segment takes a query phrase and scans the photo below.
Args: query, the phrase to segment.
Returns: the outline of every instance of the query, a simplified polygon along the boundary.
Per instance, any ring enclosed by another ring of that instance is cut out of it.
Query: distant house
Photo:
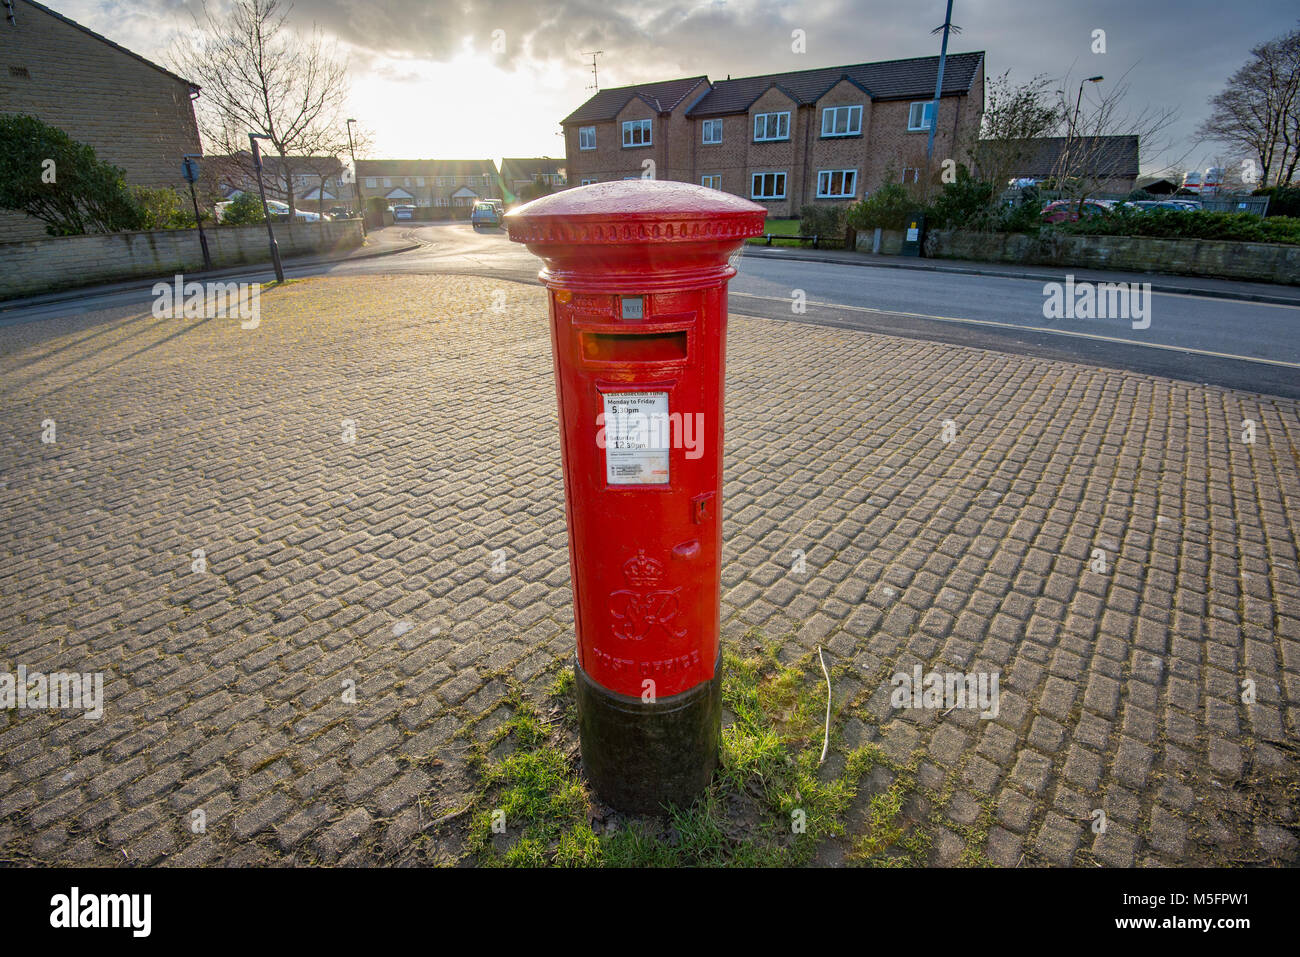
[[[339,205],[351,207],[357,205],[351,183],[344,181],[345,166],[337,156],[294,156],[262,155],[263,180],[268,198],[284,202],[289,201],[289,185],[292,184],[293,206],[299,210],[322,212]],[[258,192],[257,177],[251,153],[243,151],[235,155],[206,157],[203,162],[205,178],[210,177],[222,199],[230,199],[243,192]]]
[[[1100,193],[1128,193],[1134,189],[1139,173],[1139,136],[1079,137],[1044,137],[1025,140],[997,141],[1015,145],[1018,162],[1012,173],[1013,180],[1051,181],[1063,175],[1084,176],[1094,183],[1093,190]]]
[[[404,205],[459,208],[471,206],[479,199],[502,198],[496,165],[492,160],[357,160],[356,173],[363,200],[373,197],[380,197],[389,205]]]
[[[1171,195],[1177,192],[1181,185],[1181,181],[1175,181],[1162,177],[1146,177],[1137,181],[1136,188],[1140,189],[1153,195]]]
[[[0,112],[31,114],[95,149],[97,157],[124,170],[128,185],[188,189],[181,175],[182,156],[202,152],[192,100],[199,96],[200,87],[33,0],[7,0],[0,24]],[[45,237],[44,225],[33,218],[0,210],[0,241]]]
[[[984,53],[976,52],[948,55],[937,118],[934,114],[934,95],[939,62],[938,56],[847,65],[718,81],[702,76],[601,90],[564,119],[568,182],[574,185],[653,174],[655,178],[693,182],[754,199],[776,216],[796,215],[804,204],[848,204],[887,182],[916,181],[924,167],[931,125],[935,127],[934,158],[951,157],[960,143],[978,130],[984,102]]]
[[[505,199],[512,199],[511,193],[517,195],[523,190],[538,180],[542,182],[553,189],[563,188],[567,183],[565,165],[565,159],[541,158],[503,158],[501,165],[500,180]]]

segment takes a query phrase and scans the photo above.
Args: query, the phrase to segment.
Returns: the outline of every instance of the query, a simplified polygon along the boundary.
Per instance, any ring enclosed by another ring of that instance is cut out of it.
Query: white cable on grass
[[[828,697],[826,715],[824,742],[823,748],[819,762],[819,766],[825,761],[829,743],[829,729],[831,710],[831,702],[832,698],[830,678],[824,660],[821,647],[819,645],[818,650],[819,659],[826,679],[828,690]]]

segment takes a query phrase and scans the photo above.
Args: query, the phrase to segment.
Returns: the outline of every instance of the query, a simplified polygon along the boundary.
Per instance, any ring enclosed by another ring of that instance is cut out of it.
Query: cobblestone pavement
[[[539,288],[456,276],[309,280],[265,293],[257,330],[230,320],[167,320],[125,311],[1,328],[0,670],[104,672],[104,717],[96,722],[69,711],[0,710],[0,858],[7,861],[214,864],[398,861],[428,818],[454,808],[438,778],[464,749],[455,732],[499,707],[511,680],[537,696],[572,652],[572,614],[544,295]],[[875,741],[896,760],[915,759],[937,863],[955,863],[967,849],[999,865],[1294,862],[1300,685],[1300,575],[1298,566],[1300,403],[1119,372],[862,333],[735,317],[729,345],[723,620],[727,644],[779,639],[788,660],[824,644],[852,674],[835,682],[847,744]],[[891,708],[889,676],[914,667],[1001,673],[999,715]],[[44,421],[54,420],[56,442],[41,442]]]

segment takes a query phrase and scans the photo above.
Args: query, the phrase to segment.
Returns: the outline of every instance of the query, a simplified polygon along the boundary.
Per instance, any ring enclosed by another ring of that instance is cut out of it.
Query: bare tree
[[[1293,180],[1300,157],[1300,28],[1253,48],[1250,60],[1230,78],[1225,88],[1210,100],[1211,113],[1199,130],[1200,135],[1258,158],[1260,185],[1286,185]]]
[[[196,17],[194,30],[178,39],[169,56],[170,64],[182,75],[192,77],[204,90],[197,109],[200,130],[208,152],[240,157],[248,175],[252,176],[248,134],[265,135],[279,161],[271,170],[292,212],[295,205],[294,177],[296,158],[308,155],[341,128],[348,91],[347,66],[318,30],[304,36],[285,24],[290,8],[282,8],[279,0],[235,0],[228,16],[222,18],[204,6],[202,21]]]
[[[318,200],[318,212],[324,212],[324,193],[331,179],[335,181],[335,199],[348,206],[355,205],[355,194],[349,190],[345,196],[345,182],[344,173],[351,160],[346,127],[326,127],[322,126],[311,139],[303,144],[305,155],[294,158],[295,170],[307,180],[315,183]],[[352,148],[363,155],[371,148],[372,134],[364,128],[354,128]]]
[[[1170,146],[1166,134],[1169,127],[1177,118],[1177,111],[1148,105],[1134,112],[1126,107],[1129,94],[1128,71],[1115,82],[1095,86],[1101,92],[1095,97],[1075,97],[1075,103],[1070,103],[1071,78],[1067,75],[1058,91],[1058,107],[1065,122],[1067,142],[1051,175],[1059,189],[1080,207],[1089,196],[1095,195],[1108,180],[1125,179],[1134,171],[1129,163],[1138,161],[1137,150],[1144,150],[1149,154],[1163,154]]]
[[[1055,135],[1064,121],[1060,105],[1052,99],[1050,78],[1040,74],[1021,84],[1011,82],[1009,70],[988,82],[986,89],[986,105],[977,137],[964,146],[974,177],[994,185],[993,201],[996,202],[1012,176],[1027,169],[1039,152],[1041,138]]]

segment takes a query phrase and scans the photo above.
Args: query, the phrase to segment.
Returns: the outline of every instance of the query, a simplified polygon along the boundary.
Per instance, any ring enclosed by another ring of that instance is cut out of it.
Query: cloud
[[[423,66],[466,63],[466,56],[522,84],[539,75],[564,78],[549,92],[553,124],[591,95],[588,51],[604,51],[597,64],[602,88],[703,73],[715,79],[937,53],[940,40],[929,32],[943,20],[944,0],[900,4],[895,0],[669,0],[665,5],[636,0],[397,0],[294,0],[289,22],[302,29],[319,28],[349,48],[354,83],[370,79],[411,86],[429,75]],[[1294,0],[1251,0],[1249,17],[1228,14],[1220,0],[1094,0],[1086,5],[1071,0],[955,0],[953,19],[963,30],[951,40],[951,51],[985,50],[990,76],[1011,68],[1013,79],[1027,79],[1035,74],[1118,77],[1128,71],[1132,109],[1179,107],[1182,118],[1167,132],[1182,145],[1168,156],[1192,150],[1190,166],[1206,165],[1216,149],[1210,144],[1194,149],[1194,130],[1207,111],[1207,101],[1248,55],[1250,47],[1295,26]],[[187,25],[200,0],[49,0],[58,10],[147,56],[160,58],[171,31]],[[431,98],[471,96],[487,87],[467,65],[464,85],[428,91]],[[509,115],[513,102],[482,102],[481,109],[500,118]],[[1091,53],[1092,30],[1106,30],[1106,54]],[[791,30],[806,33],[806,53],[791,51]],[[1156,158],[1144,155],[1144,167],[1151,168]]]

